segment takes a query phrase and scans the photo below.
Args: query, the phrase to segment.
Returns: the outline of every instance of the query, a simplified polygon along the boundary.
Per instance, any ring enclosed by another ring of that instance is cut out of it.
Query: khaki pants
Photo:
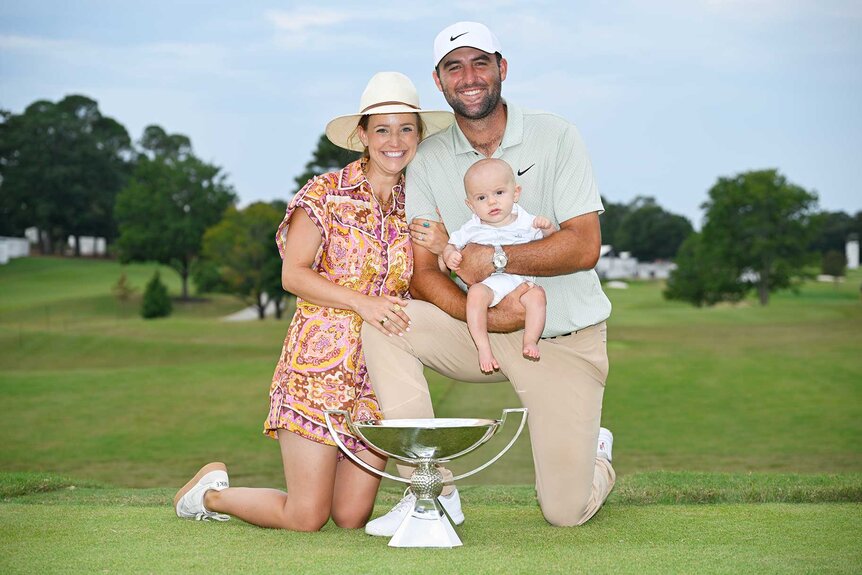
[[[411,329],[401,337],[389,337],[366,325],[362,331],[363,348],[371,382],[386,418],[428,418],[434,416],[423,365],[453,379],[468,382],[496,382],[508,380],[529,412],[528,420],[535,468],[537,495],[544,517],[552,525],[569,526],[583,524],[598,511],[614,485],[615,473],[609,462],[596,454],[604,388],[608,370],[606,347],[606,324],[602,323],[563,337],[540,340],[541,360],[535,363],[522,357],[522,332],[490,335],[491,346],[501,368],[499,373],[487,376],[480,371],[477,352],[465,323],[452,318],[434,305],[413,299],[406,310],[411,319]],[[408,478],[409,468],[399,468],[400,473]]]

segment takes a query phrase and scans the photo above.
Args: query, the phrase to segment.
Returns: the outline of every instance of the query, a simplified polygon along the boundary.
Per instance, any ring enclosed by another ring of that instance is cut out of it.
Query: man
[[[456,380],[474,382],[509,381],[529,413],[528,419],[535,466],[537,496],[545,519],[555,526],[581,525],[597,512],[614,486],[615,474],[611,464],[611,433],[600,427],[603,392],[608,369],[605,321],[612,309],[593,270],[599,256],[601,240],[598,215],[603,209],[586,150],[575,127],[557,116],[524,110],[501,99],[501,84],[506,78],[508,65],[496,36],[483,24],[461,21],[443,30],[435,40],[435,82],[456,114],[456,124],[424,141],[408,170],[407,217],[432,217],[438,209],[447,230],[458,229],[471,215],[463,200],[463,175],[472,164],[485,157],[500,158],[511,165],[523,190],[519,202],[526,211],[550,217],[560,231],[526,244],[496,247],[472,244],[465,247],[458,275],[463,284],[458,286],[438,266],[437,256],[414,242],[414,274],[410,289],[415,299],[406,310],[411,319],[411,329],[401,337],[385,337],[372,327],[363,329],[363,342],[369,375],[386,418],[421,418],[434,417],[423,365]],[[490,376],[482,373],[465,320],[466,296],[462,288],[503,272],[536,277],[547,294],[547,321],[540,344],[541,360],[531,361],[521,354],[525,311],[518,301],[527,286],[523,285],[488,312],[488,324],[493,352],[501,369]],[[367,524],[366,532],[376,535],[392,535],[412,505],[413,495],[407,495],[391,512]],[[441,502],[456,524],[463,520],[457,490],[441,495]]]

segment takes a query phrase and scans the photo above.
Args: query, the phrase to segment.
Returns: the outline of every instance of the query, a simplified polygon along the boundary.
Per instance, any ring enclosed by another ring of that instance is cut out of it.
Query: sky
[[[449,109],[432,81],[434,35],[460,19],[484,22],[497,34],[510,67],[502,96],[524,107],[554,112],[577,125],[586,143],[602,195],[610,202],[626,203],[638,196],[652,196],[666,210],[686,216],[698,227],[702,221],[702,205],[717,178],[755,169],[778,168],[790,181],[818,194],[820,209],[853,213],[862,210],[862,2],[855,0],[617,0],[613,2],[572,0],[343,2],[242,1],[4,0],[0,5],[0,108],[19,113],[39,98],[55,101],[75,92],[96,99],[102,113],[122,123],[136,142],[148,124],[190,136],[196,155],[223,168],[244,205],[257,200],[285,199],[295,190],[294,178],[302,172],[327,122],[334,116],[358,112],[359,97],[371,75],[389,69],[407,74],[416,84],[424,108]]]

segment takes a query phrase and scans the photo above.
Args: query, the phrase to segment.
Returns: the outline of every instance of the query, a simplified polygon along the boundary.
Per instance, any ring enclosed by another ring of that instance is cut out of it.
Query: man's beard
[[[501,98],[501,82],[498,80],[493,83],[487,96],[482,102],[478,110],[472,112],[459,100],[454,92],[450,93],[448,90],[444,90],[444,97],[455,113],[457,115],[473,120],[478,120],[487,117],[497,106]]]

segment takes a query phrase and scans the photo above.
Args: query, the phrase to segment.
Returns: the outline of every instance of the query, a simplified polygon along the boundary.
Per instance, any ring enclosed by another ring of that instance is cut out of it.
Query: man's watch
[[[508,262],[508,258],[507,255],[500,245],[496,245],[494,248],[494,253],[492,259],[492,263],[495,269],[495,273],[503,273]]]

